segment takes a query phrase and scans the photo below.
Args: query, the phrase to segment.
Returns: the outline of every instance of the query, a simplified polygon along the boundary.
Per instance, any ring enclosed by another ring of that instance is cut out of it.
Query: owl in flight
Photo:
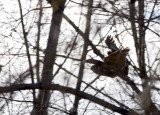
[[[107,40],[106,38],[105,42],[109,49],[110,49],[112,50],[108,52],[108,56],[104,58],[104,62],[107,68],[108,68],[114,71],[116,70],[119,71],[121,70],[128,65],[127,62],[126,56],[127,56],[130,50],[129,48],[119,49],[116,45],[113,39],[113,37],[109,36],[107,36]]]
[[[91,70],[95,73],[99,75],[109,76],[110,77],[123,76],[128,75],[128,61],[126,57],[128,54],[130,50],[129,48],[123,48],[125,49],[120,48],[120,50],[116,45],[113,39],[113,37],[109,36],[108,35],[105,41],[106,44],[111,51],[108,52],[108,56],[103,59],[103,61],[96,60],[94,59],[90,59],[86,60],[86,62],[94,64],[91,68]]]

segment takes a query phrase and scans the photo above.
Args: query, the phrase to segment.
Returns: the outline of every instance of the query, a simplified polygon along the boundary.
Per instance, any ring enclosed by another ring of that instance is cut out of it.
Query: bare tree
[[[60,114],[80,115],[97,114],[97,115],[104,114],[140,115],[156,115],[160,114],[159,105],[159,96],[160,90],[159,86],[160,68],[159,26],[159,12],[160,0],[149,1],[137,0],[109,0],[105,1],[84,0],[80,1],[74,0],[65,1],[67,0],[26,1],[12,1],[14,5],[7,9],[5,5],[5,1],[0,3],[2,7],[0,13],[3,18],[0,22],[1,50],[1,61],[0,65],[1,77],[0,98],[1,102],[0,106],[1,114],[5,114],[6,110],[8,114],[17,113],[15,114],[28,113],[35,115]],[[125,51],[129,52],[128,56],[123,57]],[[125,67],[119,67],[116,63],[119,63]],[[108,39],[114,37],[107,42],[107,35]],[[109,63],[110,59],[113,64]],[[16,8],[12,7],[16,4]]]

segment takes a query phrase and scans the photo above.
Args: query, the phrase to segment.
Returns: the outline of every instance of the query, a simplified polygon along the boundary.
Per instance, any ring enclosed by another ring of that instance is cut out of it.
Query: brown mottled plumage
[[[130,50],[129,48],[119,49],[116,45],[112,37],[111,36],[107,36],[107,40],[106,38],[105,42],[109,49],[110,49],[112,50],[108,52],[108,56],[104,58],[104,60],[102,61],[91,59],[86,60],[87,63],[91,63],[94,64],[91,68],[91,70],[95,73],[99,75],[103,75],[111,77],[122,76],[128,75],[128,59],[127,61],[126,57],[128,54]]]
[[[109,36],[107,36],[107,40],[106,38],[105,42],[109,49],[112,49],[110,50],[112,51],[108,52],[108,56],[104,58],[104,62],[107,69],[111,69],[109,70],[119,73],[117,74],[122,74],[123,71],[124,73],[123,68],[125,71],[127,76],[128,72],[128,66],[126,57],[128,54],[130,50],[129,48],[119,49],[116,45],[113,39],[113,37]]]
[[[121,70],[126,64],[126,56],[128,55],[129,49],[127,48],[123,49],[125,50],[120,49],[112,53],[106,57],[104,59],[104,63],[106,64],[107,68],[113,69],[116,70]]]

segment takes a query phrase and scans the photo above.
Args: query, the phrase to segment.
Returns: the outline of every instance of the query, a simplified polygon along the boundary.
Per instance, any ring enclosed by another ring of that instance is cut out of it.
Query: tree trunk
[[[42,78],[41,83],[44,84],[51,84],[51,82],[53,79],[53,68],[56,56],[56,51],[58,43],[59,34],[60,32],[60,28],[62,20],[62,15],[63,15],[61,11],[57,11],[59,12],[53,12],[52,17],[51,25],[49,35],[46,51],[45,50],[44,64],[42,74]],[[32,115],[47,115],[48,113],[47,109],[48,109],[49,104],[50,96],[51,95],[49,90],[39,90],[39,92],[37,100],[36,100],[32,111]],[[66,0],[64,0],[63,5],[60,5],[64,7],[65,1]]]
[[[84,68],[84,64],[85,66],[84,62],[81,61],[86,60],[87,51],[88,47],[88,44],[86,40],[84,40],[84,44],[83,51],[81,59],[80,68],[78,78],[76,89],[76,90],[80,90],[83,76]],[[92,8],[93,0],[90,0],[88,4],[88,10],[86,18],[87,22],[86,20],[86,27],[84,35],[85,38],[83,39],[89,39],[90,27],[91,18],[92,14]],[[79,103],[80,98],[76,96],[74,101],[73,110],[74,111],[71,111],[70,115],[76,115],[78,112],[77,111]]]

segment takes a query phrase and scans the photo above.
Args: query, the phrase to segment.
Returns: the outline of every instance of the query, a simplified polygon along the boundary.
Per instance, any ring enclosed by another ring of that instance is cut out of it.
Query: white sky
[[[7,23],[19,19],[19,13],[16,13],[19,11],[18,2],[15,0],[10,0],[10,2],[6,1],[0,1],[1,8],[0,9],[0,14],[1,18],[0,22],[5,22],[5,25],[4,23],[0,23],[0,36],[5,35],[0,42],[0,53],[5,55],[0,56],[1,57],[3,61],[0,62],[3,65],[7,63],[10,59],[14,57],[14,58],[9,66],[13,67],[8,69],[8,65],[1,74],[2,75],[7,75],[8,78],[8,74],[6,74],[9,70],[10,69],[11,72],[9,74],[17,75],[23,71],[26,70],[27,65],[23,65],[27,63],[27,58],[18,57],[10,56],[7,51],[12,48],[13,48],[11,52],[13,53],[17,53],[20,49],[22,46],[23,41],[22,40],[21,30],[17,23],[18,22],[13,22],[9,24]],[[79,16],[80,9],[81,8],[76,5],[71,3],[70,2],[64,12],[76,25],[80,25],[80,27],[84,32],[85,19],[84,17],[80,17],[82,18],[79,23],[80,14]],[[111,91],[110,93],[116,94],[116,91],[122,90],[116,82],[118,78],[110,79],[112,78],[102,76],[102,77],[93,84],[93,86],[97,86],[99,88],[103,87],[105,83],[105,87],[104,92]],[[150,52],[149,56],[150,58],[150,64],[154,60],[156,55],[155,54],[160,47],[159,42],[159,37],[155,36],[152,32],[147,31],[146,35],[147,47],[148,52]],[[46,43],[48,36],[51,16],[51,9],[46,9],[44,12],[43,17],[43,21],[49,24],[47,24],[43,27],[43,31],[44,35],[42,36],[41,43],[41,47],[44,48],[46,47]],[[131,49],[130,54],[131,59],[137,64],[137,59],[135,53],[135,49],[133,40],[129,39],[132,37],[128,34],[125,33],[120,36],[122,42],[122,37],[123,39],[124,47],[128,47]],[[29,29],[29,25],[32,25],[33,22],[34,27],[33,27],[30,35],[28,36],[32,39],[29,39],[31,44],[35,46],[35,40],[31,38],[37,35],[35,34],[37,31],[36,29],[36,24],[34,24],[37,20],[35,16],[37,12],[32,11],[34,12],[30,12],[30,14],[25,21],[28,25],[26,25],[27,30]],[[70,42],[76,36],[70,36],[74,31],[68,24],[67,27],[63,29],[64,35],[61,37],[65,36],[66,41]],[[64,72],[61,72],[55,79],[55,83],[63,84],[67,84],[67,82],[63,80],[65,77],[68,78],[70,77],[69,73],[64,75]],[[24,15],[26,13],[28,8],[31,7],[31,8],[37,6],[33,2],[37,3],[36,2],[38,1],[28,1],[28,3],[25,2],[27,1],[21,1],[24,9],[23,10]],[[86,69],[85,71],[87,71],[84,76],[86,76],[85,81],[89,82],[94,79],[97,75],[93,74],[90,70]],[[75,62],[69,61],[67,62],[69,63],[63,66],[67,68],[68,65],[71,67],[70,70],[74,70],[74,73],[77,74],[78,73],[78,69],[75,65],[79,63]],[[101,32],[101,37],[105,37],[106,33],[109,29],[108,27],[110,27],[105,25],[100,25],[104,27]],[[74,80],[70,80],[70,87],[75,86],[76,83],[74,78],[71,78]],[[159,26],[159,24],[155,24],[157,25],[153,25],[153,29],[154,29],[158,32],[160,31]],[[113,97],[121,99],[120,95],[121,96],[124,97],[124,94],[119,95],[118,93],[117,95],[113,95]],[[64,47],[59,47],[61,55],[62,54],[66,54],[62,51],[66,48]],[[11,27],[13,27],[14,26],[18,26],[16,29],[17,33],[13,31]],[[114,35],[115,33],[114,32],[115,28],[113,28],[111,32],[108,34]],[[92,39],[94,35],[94,29],[90,32],[92,33],[90,37]],[[120,31],[124,29],[123,26],[119,25],[118,27]],[[80,43],[78,43],[79,45],[83,43],[80,40],[82,39],[79,35],[78,39],[79,39]],[[63,58],[59,58],[57,62],[62,62]],[[35,62],[35,58],[33,55],[32,60],[34,64]],[[80,48],[77,52],[72,53],[75,54],[79,54],[79,53]],[[94,43],[98,42],[97,41],[95,37],[93,43]],[[64,20],[62,26],[66,25],[65,21]],[[25,51],[21,49],[21,53],[25,53]],[[106,48],[103,52],[105,55],[106,53]],[[17,65],[18,63],[18,67],[15,67],[15,61]],[[0,80],[4,81],[6,79],[4,78],[0,79]],[[93,18],[103,18],[101,17],[94,17],[93,15]],[[91,25],[95,28],[96,28],[96,23],[95,25]],[[59,42],[63,41],[65,39],[61,39]],[[59,76],[64,76],[60,79]],[[89,76],[87,72],[91,73]],[[82,10],[86,13],[85,9]],[[47,3],[45,6],[49,6]],[[94,93],[91,90],[90,93]],[[95,76],[91,78],[90,76]],[[62,80],[65,82],[60,82]],[[30,2],[32,3],[30,6]],[[85,68],[89,68],[88,66]],[[25,82],[29,82],[31,81],[27,81]],[[126,100],[128,99],[126,96]],[[112,91],[110,90],[115,89]],[[118,43],[117,40],[116,43]],[[25,47],[22,48],[25,49]],[[89,54],[92,55],[92,53]],[[67,28],[68,30],[65,29]],[[90,64],[85,64],[88,65]],[[83,87],[85,86],[84,84]],[[109,89],[107,88],[110,87]]]

